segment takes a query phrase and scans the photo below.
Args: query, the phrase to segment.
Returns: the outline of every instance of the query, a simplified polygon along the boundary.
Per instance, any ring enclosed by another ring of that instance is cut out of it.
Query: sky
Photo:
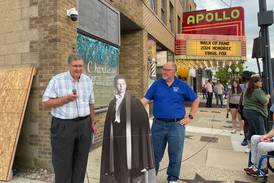
[[[257,21],[257,14],[259,10],[259,0],[222,0],[225,2],[229,5],[230,5],[230,1],[232,1],[232,7],[239,6],[243,7],[244,8],[245,20],[245,34],[247,42],[247,61],[244,66],[245,70],[250,70],[255,72],[259,71],[257,69],[257,65],[256,60],[251,58],[252,53],[253,41],[254,38],[258,37],[259,33],[259,29]],[[220,0],[194,0],[194,1],[197,5],[197,10],[203,10],[201,9],[212,10],[217,9],[228,8],[228,6]],[[274,24],[269,27],[270,47],[271,53],[271,57],[274,58]],[[266,0],[267,4],[267,10],[273,10],[274,12],[274,0]]]

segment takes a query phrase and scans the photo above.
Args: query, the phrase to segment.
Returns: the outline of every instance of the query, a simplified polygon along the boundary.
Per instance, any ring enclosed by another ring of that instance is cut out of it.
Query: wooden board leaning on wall
[[[12,177],[12,167],[19,137],[23,121],[27,103],[29,96],[30,91],[33,78],[35,74],[35,68],[31,67],[17,68],[0,69],[0,132],[0,180],[9,181]]]

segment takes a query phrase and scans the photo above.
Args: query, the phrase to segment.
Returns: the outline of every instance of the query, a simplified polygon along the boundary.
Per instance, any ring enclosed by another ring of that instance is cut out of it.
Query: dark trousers
[[[91,120],[90,117],[80,120],[76,121],[72,120],[64,120],[52,117],[51,135],[52,155],[52,161],[54,169],[55,175],[55,183],[83,183],[85,175],[87,163],[88,155],[92,140]]]
[[[244,124],[243,129],[246,140],[248,136],[248,122],[245,118],[244,120]]]
[[[247,119],[248,123],[248,129],[247,140],[251,141],[250,140],[253,134],[254,135],[264,135],[266,133],[265,128],[265,123],[264,123],[266,119],[265,117],[261,115],[261,113],[254,110],[244,109],[243,112],[244,117]]]
[[[207,92],[207,100],[206,107],[212,107],[212,101],[213,93],[211,92]]]
[[[239,104],[239,106],[238,111],[241,116],[242,120],[244,120],[243,130],[244,132],[245,139],[247,139],[248,135],[248,122],[246,118],[245,118],[243,114],[243,110],[244,106],[241,104]]]
[[[203,99],[207,99],[207,92],[203,91],[202,93],[203,95]]]

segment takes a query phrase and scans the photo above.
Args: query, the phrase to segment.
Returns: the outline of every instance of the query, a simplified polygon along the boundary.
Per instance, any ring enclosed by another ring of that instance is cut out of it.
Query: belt
[[[88,116],[74,118],[72,119],[62,119],[54,117],[56,119],[64,121],[80,121],[85,119],[89,117],[91,115],[86,115]]]
[[[157,120],[165,122],[176,122],[181,120],[184,118],[154,118]]]
[[[74,121],[80,121],[85,119],[89,117],[89,114],[88,116],[80,117],[78,117],[70,120]]]

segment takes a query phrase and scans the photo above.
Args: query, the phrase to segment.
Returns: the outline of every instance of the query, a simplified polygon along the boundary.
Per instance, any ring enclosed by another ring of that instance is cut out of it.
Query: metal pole
[[[256,58],[258,70],[260,78],[262,78],[262,75],[259,62],[258,58]]]
[[[263,60],[265,80],[266,89],[266,93],[271,95],[271,101],[274,101],[273,98],[273,89],[272,85],[273,81],[272,76],[273,75],[272,72],[271,55],[270,48],[269,33],[268,26],[270,25],[261,25],[261,34],[263,42],[263,50],[264,55],[263,56]],[[267,7],[266,0],[259,0],[259,11],[262,12],[263,12],[267,11]],[[268,120],[272,121],[272,118],[269,114]],[[266,126],[267,131],[269,131],[270,130],[268,124]],[[271,103],[270,101],[269,106]]]

